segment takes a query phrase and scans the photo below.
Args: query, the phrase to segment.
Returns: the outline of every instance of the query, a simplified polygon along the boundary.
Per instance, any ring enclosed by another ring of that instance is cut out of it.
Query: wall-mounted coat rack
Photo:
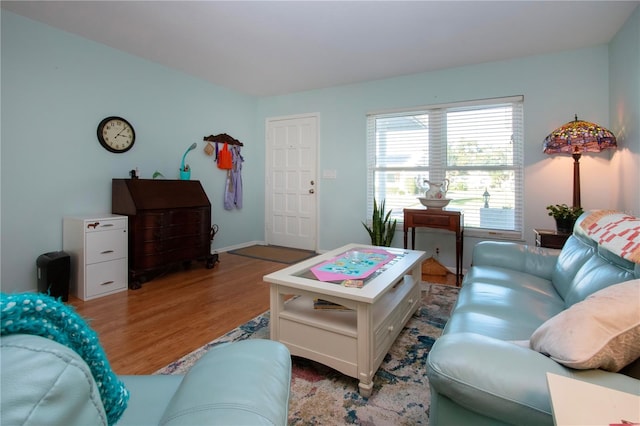
[[[216,135],[205,136],[203,140],[209,142],[227,143],[229,145],[243,146],[243,143],[225,133],[220,134]]]

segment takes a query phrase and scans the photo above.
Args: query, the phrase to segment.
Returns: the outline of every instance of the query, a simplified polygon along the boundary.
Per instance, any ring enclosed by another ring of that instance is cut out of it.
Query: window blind
[[[466,102],[408,110],[374,113],[367,115],[367,153],[368,217],[372,213],[374,196],[376,200],[385,199],[387,209],[393,209],[392,217],[402,220],[402,209],[407,208],[423,208],[418,199],[427,190],[426,180],[435,181],[449,180],[448,198],[452,200],[447,208],[462,210],[465,216],[465,227],[493,233],[500,232],[522,237],[523,191],[523,96],[506,98]]]

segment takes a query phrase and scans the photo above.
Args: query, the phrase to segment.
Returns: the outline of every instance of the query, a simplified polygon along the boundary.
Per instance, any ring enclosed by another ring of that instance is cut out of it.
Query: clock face
[[[126,120],[120,117],[111,116],[102,120],[98,126],[97,131],[97,136],[100,143],[107,150],[114,153],[122,153],[131,149],[135,141],[135,132],[131,124]]]

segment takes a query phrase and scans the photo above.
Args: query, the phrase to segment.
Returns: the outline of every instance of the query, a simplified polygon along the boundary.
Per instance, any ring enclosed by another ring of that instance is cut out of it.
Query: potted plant
[[[584,212],[582,208],[578,206],[569,207],[567,204],[557,204],[555,205],[550,205],[545,208],[549,211],[548,215],[553,217],[556,222],[556,229],[558,233],[568,234],[572,232],[576,219]]]
[[[381,201],[379,208],[374,197],[374,204],[371,227],[364,222],[361,222],[371,237],[371,244],[377,246],[384,246],[389,247],[393,239],[397,222],[397,220],[390,221],[391,209],[385,214],[385,200]]]

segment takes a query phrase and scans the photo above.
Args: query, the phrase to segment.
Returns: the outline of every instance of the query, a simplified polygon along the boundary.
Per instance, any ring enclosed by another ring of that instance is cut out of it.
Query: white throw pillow
[[[591,369],[598,368],[616,372],[640,357],[640,280],[636,279],[611,286],[596,292],[545,322],[531,335],[530,348],[549,356],[557,362],[574,369]]]

